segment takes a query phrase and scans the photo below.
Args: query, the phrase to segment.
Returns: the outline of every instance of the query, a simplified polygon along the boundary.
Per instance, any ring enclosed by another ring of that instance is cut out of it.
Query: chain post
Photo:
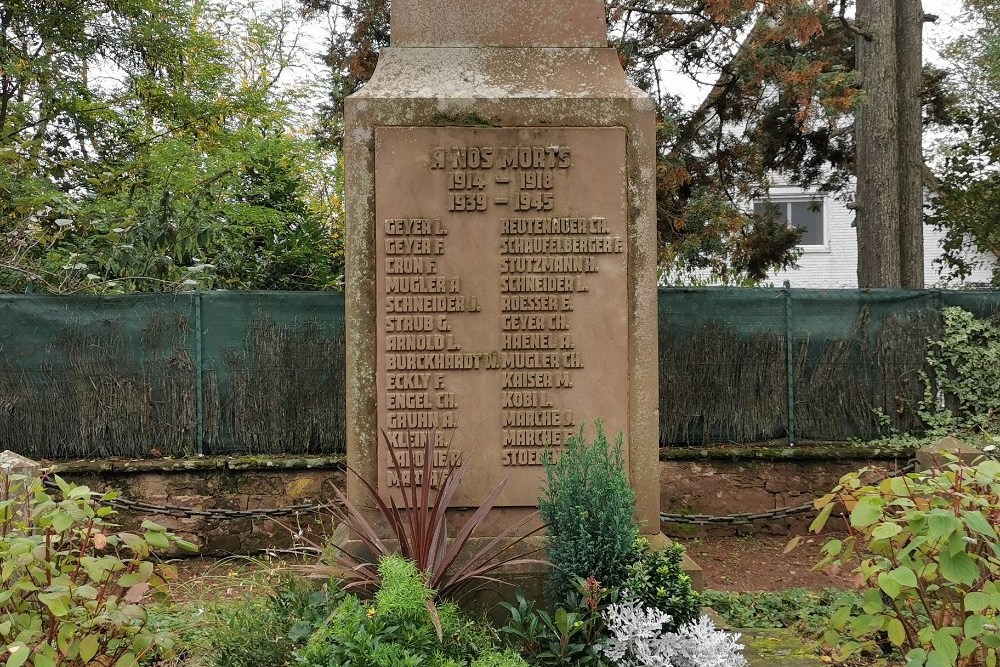
[[[796,441],[795,387],[792,323],[792,295],[790,281],[786,279],[784,283],[784,291],[786,351],[787,401],[787,437],[789,446],[794,448]]]
[[[196,402],[196,450],[199,457],[204,455],[204,399],[203,346],[202,301],[202,294],[199,286],[194,293],[195,303],[195,368]]]

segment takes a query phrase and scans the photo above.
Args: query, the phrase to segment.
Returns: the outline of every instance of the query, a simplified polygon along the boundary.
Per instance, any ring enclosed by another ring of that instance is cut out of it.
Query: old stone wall
[[[859,458],[832,460],[753,461],[727,460],[670,460],[661,462],[661,512],[720,516],[740,513],[757,513],[784,507],[798,506],[831,492],[843,475],[866,466],[878,467],[888,473],[905,464],[905,459],[891,460],[870,460]],[[813,518],[809,515],[757,521],[749,525],[723,525],[704,527],[662,522],[663,533],[675,537],[718,536],[756,533],[786,535],[792,531],[806,529]]]
[[[106,466],[104,470],[94,470],[97,466],[82,464],[65,464],[59,467],[59,474],[72,481],[102,490],[118,490],[123,499],[183,508],[244,510],[281,508],[299,504],[329,502],[333,495],[331,484],[344,489],[345,474],[339,462],[284,463],[279,467],[250,464],[244,461],[220,460],[203,462],[192,470],[164,461],[165,470],[155,470],[148,464],[136,468],[122,465]],[[147,519],[163,525],[181,537],[197,545],[202,555],[252,554],[271,549],[283,549],[311,543],[322,545],[333,529],[323,512],[276,518],[221,518],[195,517],[185,518],[121,509],[114,519],[126,529],[136,529]]]
[[[228,459],[186,461],[88,462],[56,465],[56,471],[67,479],[103,490],[119,490],[123,498],[154,504],[198,509],[215,508],[239,510],[281,508],[301,503],[329,502],[333,495],[331,485],[344,489],[345,473],[340,459]],[[803,504],[830,491],[842,475],[869,464],[890,471],[905,462],[906,456],[876,460],[859,458],[805,459],[724,459],[703,457],[660,461],[660,510],[671,513],[722,515],[746,512],[756,512]],[[309,540],[320,545],[333,529],[322,513],[275,519],[265,518],[218,519],[201,517],[181,518],[134,511],[120,511],[116,518],[126,528],[138,528],[144,518],[155,521],[198,545],[204,555],[252,554],[269,549],[285,549]],[[802,516],[756,522],[748,526],[714,526],[709,528],[663,523],[663,532],[674,537],[715,536],[751,533],[784,534],[807,527],[810,517]]]

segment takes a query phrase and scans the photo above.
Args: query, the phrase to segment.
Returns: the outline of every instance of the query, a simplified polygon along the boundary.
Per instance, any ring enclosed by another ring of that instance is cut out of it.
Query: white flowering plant
[[[640,600],[633,600],[609,605],[604,613],[610,639],[602,648],[604,655],[617,667],[746,667],[747,663],[742,654],[743,645],[739,643],[740,635],[717,629],[708,617],[703,615],[697,620],[683,625],[675,632],[664,631],[664,627],[671,625],[671,616],[659,610],[645,606]]]

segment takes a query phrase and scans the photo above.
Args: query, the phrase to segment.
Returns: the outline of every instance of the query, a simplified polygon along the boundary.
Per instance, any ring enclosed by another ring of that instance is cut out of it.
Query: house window
[[[761,215],[769,215],[776,219],[803,230],[799,246],[825,246],[826,242],[824,223],[824,204],[822,199],[791,199],[787,200],[772,199],[764,201],[754,202],[754,213]]]

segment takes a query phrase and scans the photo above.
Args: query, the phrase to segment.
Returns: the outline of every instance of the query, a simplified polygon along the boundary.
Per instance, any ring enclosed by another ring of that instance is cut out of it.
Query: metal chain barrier
[[[286,517],[319,512],[324,507],[321,503],[301,503],[282,508],[271,509],[239,510],[220,508],[198,509],[176,505],[156,504],[122,498],[107,500],[106,504],[116,509],[181,518],[201,518],[217,520],[231,520],[249,518],[271,518]],[[787,518],[798,515],[818,512],[813,500],[797,506],[783,507],[756,513],[737,513],[719,516],[699,514],[682,514],[660,513],[660,522],[679,524],[705,526],[714,525],[743,525],[763,520]],[[911,472],[916,469],[916,462],[912,461],[894,473],[875,480],[871,484],[877,484],[886,479]],[[49,489],[58,490],[58,486],[50,479],[45,479],[44,483]]]
[[[800,505],[788,507],[781,507],[766,511],[754,513],[737,513],[719,516],[699,514],[682,514],[660,513],[660,521],[666,523],[703,526],[722,525],[743,525],[763,520],[774,519],[780,519],[803,514],[816,513],[820,512],[814,507],[815,499]],[[884,476],[870,483],[877,484],[889,478],[903,475],[916,470],[916,461],[910,461],[907,465],[892,474]]]
[[[175,505],[163,505],[150,503],[122,498],[116,498],[102,502],[107,505],[120,510],[126,510],[148,514],[170,516],[178,518],[202,518],[216,520],[232,520],[250,518],[273,518],[286,517],[319,512],[323,508],[323,504],[313,503],[301,503],[282,508],[271,509],[239,510],[223,508],[213,508],[199,509]],[[59,487],[53,480],[46,478],[43,483],[50,489],[58,491]]]

